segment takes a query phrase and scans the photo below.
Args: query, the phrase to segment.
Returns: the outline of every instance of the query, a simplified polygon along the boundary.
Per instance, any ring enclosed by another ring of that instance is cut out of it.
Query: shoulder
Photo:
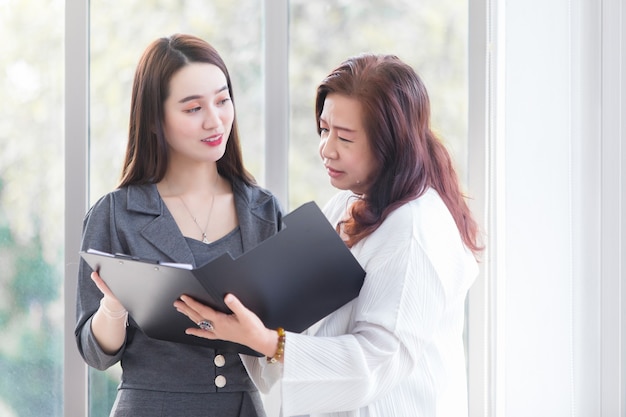
[[[440,230],[443,226],[447,231],[452,225],[455,231],[456,227],[452,216],[444,202],[439,195],[434,189],[429,189],[419,197],[404,204],[389,214],[388,218],[383,222],[393,227],[403,227],[411,230],[419,235],[426,234]]]
[[[422,246],[426,247],[438,244],[448,245],[452,243],[461,244],[460,235],[452,216],[444,202],[434,189],[429,189],[421,196],[404,204],[389,214],[377,231],[386,236],[401,236],[414,239]]]
[[[468,277],[472,277],[476,274],[477,266],[473,255],[465,245],[454,219],[440,195],[433,189],[429,189],[420,197],[407,203],[394,212],[389,219],[397,230],[403,222],[410,231],[411,238],[426,256],[441,276],[455,276],[464,270]]]
[[[87,218],[98,215],[98,214],[111,211],[114,205],[122,199],[126,198],[125,193],[126,195],[125,189],[117,189],[113,191],[103,195],[90,207],[86,215],[86,219]]]
[[[282,218],[282,206],[276,197],[269,190],[257,185],[248,185],[241,181],[233,181],[232,183],[236,204],[240,212],[239,215],[243,215],[242,210],[246,210],[251,214],[259,218],[273,221]]]
[[[155,184],[144,184],[142,185],[131,185],[119,188],[106,194],[101,197],[92,205],[87,214],[88,217],[97,213],[110,213],[114,212],[120,216],[125,212],[132,212],[145,214],[158,215],[162,213],[162,204],[157,190]]]
[[[468,288],[477,273],[477,264],[472,254],[465,246],[455,222],[445,203],[435,190],[429,189],[423,195],[400,206],[389,215],[375,232],[363,240],[363,252],[369,254],[380,263],[393,262],[401,254],[406,257],[404,262],[414,261],[427,262],[440,280],[448,293],[454,288]]]
[[[354,200],[356,198],[352,192],[348,191],[341,191],[336,194],[324,205],[323,210],[324,214],[333,225],[337,224],[345,214],[347,210],[350,205]]]
[[[459,253],[465,250],[459,233],[453,218],[442,199],[435,190],[429,189],[421,196],[404,204],[397,208],[388,215],[376,231],[361,242],[368,252],[389,251],[402,251],[409,247],[416,247],[429,256],[441,253]]]
[[[277,201],[276,197],[268,190],[265,188],[255,184],[250,185],[245,183],[237,180],[232,182],[233,188],[233,192],[238,194],[245,199],[248,204],[253,207],[266,204],[269,202]]]

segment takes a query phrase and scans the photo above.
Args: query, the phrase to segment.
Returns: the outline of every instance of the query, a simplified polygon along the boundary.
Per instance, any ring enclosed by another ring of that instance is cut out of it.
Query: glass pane
[[[10,417],[63,416],[63,359],[64,189],[63,89],[64,85],[64,1],[28,0],[17,2],[0,1],[0,38],[6,40],[0,43],[0,115],[0,225],[0,335],[0,415]]]
[[[91,0],[90,5],[91,20],[90,25],[90,130],[91,202],[114,188],[118,181],[126,143],[131,89],[135,67],[143,51],[153,39],[177,33],[189,33],[203,38],[216,48],[226,63],[232,79],[238,122],[246,166],[259,181],[262,175],[264,156],[263,104],[262,59],[262,0],[215,1],[197,0],[128,0],[111,7],[111,2],[104,0]]]
[[[118,182],[127,139],[130,96],[135,67],[143,51],[152,40],[175,33],[189,33],[205,39],[217,49],[228,67],[232,81],[245,165],[260,182],[264,160],[262,59],[262,0],[217,1],[195,0],[130,0],[116,3],[114,8],[107,0],[90,0],[90,204],[102,195],[113,190]],[[108,417],[115,395],[121,369],[117,366],[103,372],[89,369],[90,417]]]
[[[290,123],[290,208],[311,200],[323,205],[336,190],[330,186],[318,155],[318,140],[314,115],[315,89],[324,76],[346,58],[364,52],[395,54],[414,67],[425,83],[431,99],[432,123],[435,130],[450,149],[462,179],[465,175],[467,144],[467,34],[468,0],[330,0],[322,1],[290,0],[290,33],[289,70],[291,118]]]
[[[322,1],[290,0],[290,32],[289,71],[291,116],[290,123],[289,198],[291,207],[296,207],[312,199],[322,206],[337,190],[331,187],[318,153],[319,139],[317,135],[314,107],[316,87],[323,77],[347,57],[365,52],[394,54],[413,67],[425,83],[431,102],[431,121],[433,129],[447,146],[453,158],[462,184],[467,176],[467,111],[468,105],[467,66],[468,0],[328,0]],[[464,337],[467,343],[467,326]]]

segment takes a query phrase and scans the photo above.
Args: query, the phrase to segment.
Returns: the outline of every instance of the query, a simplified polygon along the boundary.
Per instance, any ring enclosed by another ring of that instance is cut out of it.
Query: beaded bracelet
[[[104,315],[110,319],[114,320],[122,318],[125,318],[125,325],[128,326],[128,311],[125,309],[118,311],[112,311],[105,305],[104,301],[104,297],[103,297],[100,302],[100,306]]]
[[[284,354],[285,342],[285,338],[286,334],[284,328],[280,327],[276,330],[278,334],[277,350],[273,357],[266,357],[267,362],[272,364],[280,361]]]

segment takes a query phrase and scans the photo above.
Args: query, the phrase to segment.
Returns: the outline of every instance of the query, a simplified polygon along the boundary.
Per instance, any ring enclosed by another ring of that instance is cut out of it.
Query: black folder
[[[93,269],[99,271],[101,277],[126,308],[132,318],[146,335],[156,339],[207,346],[223,350],[261,356],[258,352],[241,345],[221,340],[212,341],[185,334],[185,329],[195,325],[186,317],[175,310],[173,304],[182,294],[186,294],[219,311],[231,313],[222,300],[227,293],[235,294],[246,307],[258,315],[268,328],[282,327],[289,331],[301,332],[310,326],[358,296],[366,273],[315,203],[310,201],[284,216],[285,227],[278,233],[235,259],[227,253],[194,270],[188,265],[163,263],[134,258],[125,254],[110,254],[91,249],[79,253]]]

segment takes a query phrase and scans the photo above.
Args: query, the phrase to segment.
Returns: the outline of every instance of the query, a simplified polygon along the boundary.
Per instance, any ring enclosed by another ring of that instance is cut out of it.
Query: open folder
[[[152,338],[176,342],[209,346],[214,348],[261,356],[258,352],[241,345],[219,340],[213,341],[185,334],[185,329],[195,325],[186,317],[175,310],[173,304],[182,294],[186,294],[222,312],[231,313],[222,300],[229,292],[238,297],[247,308],[256,313],[268,328],[282,327],[289,331],[300,332],[358,296],[366,273],[315,203],[309,201],[284,217],[285,227],[278,233],[235,259],[227,253],[193,270],[188,264],[174,264],[134,258],[124,254],[111,254],[92,249],[79,252],[82,257],[101,277],[129,312],[132,318],[146,335]]]

